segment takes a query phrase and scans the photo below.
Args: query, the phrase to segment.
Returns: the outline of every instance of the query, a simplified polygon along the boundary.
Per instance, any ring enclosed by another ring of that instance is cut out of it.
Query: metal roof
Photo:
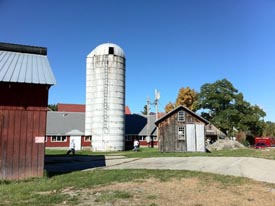
[[[48,111],[47,116],[47,124],[46,135],[84,135],[85,129],[85,112],[64,112]],[[132,114],[128,114],[130,115],[125,115],[125,135],[134,135],[147,136],[147,119],[146,115]],[[156,135],[156,126],[154,123],[156,118],[155,115],[150,115],[150,134]]]
[[[126,115],[126,119],[125,132],[126,135],[134,135],[147,136],[147,117],[146,115],[136,114],[129,114],[131,115]],[[156,126],[154,123],[156,119],[156,116],[154,115],[150,115],[149,118],[150,118],[149,131],[151,135],[156,135]]]
[[[96,47],[87,57],[91,57],[101,55],[105,55],[112,54],[117,56],[124,57],[125,59],[125,54],[121,47],[118,46],[118,45],[111,43],[104,43],[106,44],[102,44]],[[110,48],[114,48],[112,49],[110,51]]]
[[[47,111],[47,122],[46,135],[69,135],[67,134],[74,135],[80,135],[80,134],[84,135],[85,131],[85,113],[83,112],[53,112],[49,111],[48,113]]]
[[[47,56],[43,55],[17,52],[1,50],[0,47],[0,82],[9,82],[24,83],[41,84],[52,85],[56,84],[56,81],[48,61]]]

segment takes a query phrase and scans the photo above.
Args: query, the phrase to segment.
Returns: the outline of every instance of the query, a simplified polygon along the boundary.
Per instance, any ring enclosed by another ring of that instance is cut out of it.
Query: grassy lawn
[[[129,151],[111,152],[101,152],[83,151],[79,151],[75,153],[78,155],[121,155],[130,158],[138,158],[161,157],[178,157],[201,156],[209,156],[213,157],[217,156],[228,157],[252,157],[270,159],[275,159],[275,148],[260,149],[260,150],[252,148],[237,149],[233,150],[228,150],[214,151],[210,153],[198,152],[186,152],[182,153],[178,152],[178,153],[173,152],[169,153],[163,153],[159,152],[157,148],[140,148],[138,152]],[[66,154],[66,150],[46,150],[46,155],[64,155]]]
[[[189,171],[157,170],[110,170],[97,169],[89,171],[80,171],[57,175],[50,177],[35,178],[22,181],[0,181],[0,205],[13,205],[17,206],[26,205],[34,206],[45,205],[49,206],[54,205],[122,205],[149,205],[153,206],[162,205],[183,205],[189,201],[188,205],[200,205],[207,206],[223,204],[224,206],[231,205],[269,205],[271,200],[275,200],[275,185],[258,182],[244,178]],[[155,148],[140,148],[139,152],[128,151],[116,152],[102,152],[78,151],[76,155],[122,155],[126,157],[146,158],[153,157],[178,157],[201,156],[253,157],[275,159],[275,149],[270,149],[258,150],[246,148],[245,149],[217,151],[210,153],[161,153]],[[66,155],[66,150],[46,150],[46,155]],[[184,202],[172,202],[177,199]],[[227,200],[231,198],[233,202]],[[224,204],[223,201],[228,202]]]
[[[17,206],[22,205],[36,206],[43,205],[81,205],[82,200],[81,195],[82,191],[86,191],[90,189],[94,189],[101,186],[112,185],[110,184],[118,183],[141,182],[147,179],[151,178],[159,180],[161,182],[167,182],[173,179],[190,179],[195,178],[199,180],[202,185],[217,184],[224,188],[240,186],[248,184],[253,184],[253,181],[245,178],[226,176],[204,173],[187,171],[153,170],[102,170],[98,169],[98,170],[83,172],[74,172],[67,174],[60,175],[49,178],[46,177],[30,179],[26,181],[4,181],[0,182],[0,196],[1,198],[0,205],[13,205]],[[101,202],[106,203],[117,199],[132,198],[135,194],[126,190],[122,191],[116,188],[113,192],[106,192],[93,200],[96,202]],[[148,198],[154,200],[156,195],[154,193],[148,194]],[[67,191],[71,191],[71,193],[65,192]]]

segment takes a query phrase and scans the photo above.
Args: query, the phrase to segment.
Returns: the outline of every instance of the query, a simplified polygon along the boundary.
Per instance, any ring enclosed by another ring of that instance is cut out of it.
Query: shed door
[[[196,150],[196,136],[195,131],[196,133],[195,126],[194,124],[186,124],[186,135],[187,147],[187,151],[190,152],[195,152]]]
[[[204,131],[205,133],[204,127],[205,126],[201,124],[197,124],[196,127],[196,150],[200,152],[205,152],[205,138],[204,138],[205,136]]]
[[[71,136],[70,139],[70,146],[73,139],[75,143],[75,150],[81,150],[81,136]]]

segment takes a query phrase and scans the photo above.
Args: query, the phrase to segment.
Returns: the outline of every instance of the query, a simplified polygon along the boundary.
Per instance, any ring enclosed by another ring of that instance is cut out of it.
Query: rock
[[[219,140],[214,143],[207,146],[206,149],[210,151],[211,151],[228,150],[240,148],[242,148],[246,147],[237,141],[228,139],[221,139]]]

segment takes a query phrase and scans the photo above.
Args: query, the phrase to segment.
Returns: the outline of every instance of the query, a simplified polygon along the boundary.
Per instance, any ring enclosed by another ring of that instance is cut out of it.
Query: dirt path
[[[78,191],[68,189],[62,193],[72,196],[77,196],[79,200],[78,206],[86,206],[90,205],[103,206],[109,205],[110,206],[172,206],[212,206],[216,205],[231,206],[267,206],[274,205],[275,195],[275,188],[271,185],[253,181],[248,181],[244,183],[223,185],[224,184],[214,179],[203,180],[198,178],[190,178],[172,179],[168,181],[162,181],[152,178],[145,180],[140,180],[135,182],[117,183],[105,186],[98,186],[94,188],[85,189]]]

